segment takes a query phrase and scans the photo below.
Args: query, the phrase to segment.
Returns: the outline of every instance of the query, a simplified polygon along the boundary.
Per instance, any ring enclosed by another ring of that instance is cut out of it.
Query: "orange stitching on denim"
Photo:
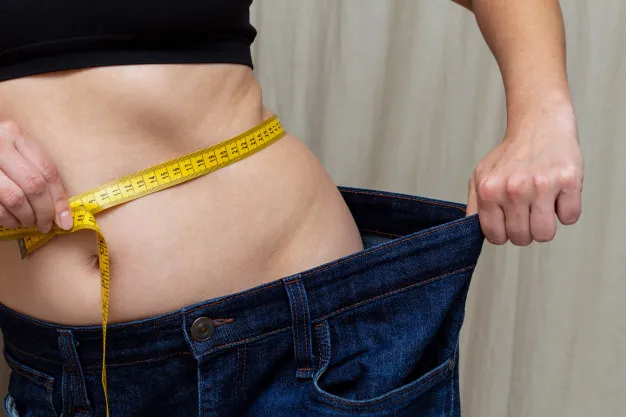
[[[395,234],[368,229],[363,228],[359,228],[360,231],[365,232],[379,234],[393,237],[398,238],[404,236],[400,234]]]
[[[467,212],[459,206],[451,204],[429,200],[417,197],[410,197],[395,195],[388,195],[380,193],[371,192],[363,191],[343,190],[341,191],[350,194],[365,195],[369,195],[381,197],[385,198],[398,199],[426,204],[428,204],[445,207],[456,209],[465,213]]]
[[[403,400],[412,395],[420,394],[428,389],[432,388],[433,381],[440,377],[444,379],[449,370],[445,365],[444,367],[428,377],[422,384],[418,385],[419,389],[410,386],[393,394],[394,395],[364,404],[357,404],[338,398],[332,398],[322,391],[322,393],[329,401],[350,406],[362,408],[359,410],[346,410],[332,406],[334,405],[327,404],[327,406],[340,411],[345,411],[353,413],[366,411],[368,412],[377,411]],[[393,398],[393,400],[377,408],[369,408],[370,405],[376,404]],[[400,394],[407,394],[400,397],[396,397]]]
[[[291,327],[287,327],[276,330],[256,336],[241,340],[223,345],[217,346],[207,352],[207,354],[218,350],[230,347],[236,345],[253,341],[261,339],[272,335],[291,330]]]
[[[17,373],[31,381],[39,385],[44,385],[45,388],[49,388],[53,385],[54,378],[34,370],[27,369],[22,365],[15,360],[11,358],[6,358],[6,362],[13,371]]]
[[[226,319],[213,319],[213,324],[215,328],[223,325],[230,324],[231,324],[235,322],[235,319],[233,318],[230,318]]]
[[[5,346],[10,347],[11,350],[14,350],[23,355],[48,362],[59,365],[62,365],[62,362],[60,362],[35,355],[26,352],[18,348],[12,344],[6,341],[4,341]]]
[[[295,323],[296,331],[295,329],[296,347],[295,355],[296,357],[296,364],[298,363],[299,359],[300,343],[299,336],[298,313],[297,305],[296,307],[292,307],[294,313]],[[287,286],[288,290],[292,295],[292,297],[295,297],[291,285],[293,282],[297,282],[297,280],[287,283]]]
[[[334,311],[316,320],[325,320],[334,315],[350,309],[356,308],[369,303],[370,302],[403,292],[416,287],[424,286],[441,279],[449,278],[472,269],[476,266],[475,264],[470,266],[462,268],[461,269],[434,277],[427,280],[416,283],[382,294],[370,298]]]
[[[321,330],[318,328],[322,325],[321,324],[315,327],[317,340],[318,346],[318,365],[317,363],[318,368],[322,368],[322,351],[321,334],[320,336]]]
[[[240,388],[239,383],[239,372],[241,368],[240,367],[240,349],[237,349],[237,362],[236,369],[237,367],[236,380],[236,387],[235,391],[236,395],[236,399],[237,407],[241,407],[241,403],[239,401],[239,392]]]
[[[444,226],[436,227],[432,230],[424,231],[413,236],[408,236],[400,240],[382,245],[382,246],[367,250],[363,252],[352,255],[346,258],[332,263],[327,266],[320,269],[317,269],[301,274],[302,277],[327,270],[337,265],[360,258],[360,257],[369,255],[380,250],[389,248],[404,242],[415,239],[458,225],[471,221],[471,219],[466,219],[457,223],[451,224],[447,224]]]
[[[150,363],[173,358],[174,357],[186,355],[192,355],[192,352],[175,352],[168,355],[148,359],[129,362],[115,363],[111,364],[107,363],[107,368],[116,368],[134,365],[146,363]],[[91,366],[85,366],[84,369],[87,370],[101,369],[101,365],[95,365]],[[109,361],[107,358],[107,362]]]
[[[243,345],[244,357],[244,366],[243,371],[242,396],[244,404],[246,400],[246,382],[245,384],[246,377],[246,373],[247,353],[247,348],[245,344]]]
[[[306,360],[307,365],[311,366],[310,359],[308,353],[309,344],[308,337],[307,320],[307,316],[306,311],[308,310],[308,306],[305,306],[303,297],[302,292],[302,288],[298,288],[298,292],[300,297],[301,305],[303,309],[304,321],[304,326],[303,324],[304,329],[305,347],[305,352],[304,352]],[[302,370],[309,370],[312,368],[302,368]],[[297,279],[293,282],[299,282],[299,279]]]

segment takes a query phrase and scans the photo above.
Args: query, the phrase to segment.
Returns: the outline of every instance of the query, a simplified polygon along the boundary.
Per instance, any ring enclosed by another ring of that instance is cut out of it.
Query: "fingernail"
[[[68,212],[67,210],[62,212],[59,216],[60,223],[60,227],[65,230],[69,230],[72,229],[73,225],[73,219],[69,211]]]

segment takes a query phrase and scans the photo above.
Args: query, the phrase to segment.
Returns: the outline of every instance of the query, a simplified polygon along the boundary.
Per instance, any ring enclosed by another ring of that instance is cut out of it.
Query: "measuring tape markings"
[[[110,288],[110,261],[107,244],[94,215],[105,210],[188,181],[225,167],[243,159],[263,149],[283,137],[286,133],[277,116],[273,116],[255,127],[233,138],[215,145],[121,178],[69,199],[74,224],[71,230],[66,231],[55,226],[51,232],[43,235],[36,227],[9,229],[0,226],[0,240],[18,240],[21,256],[25,258],[57,235],[73,233],[80,230],[91,230],[97,232],[98,242],[98,253],[101,284],[103,343],[102,382],[106,404],[106,415],[109,416],[106,376],[106,331],[108,320]]]

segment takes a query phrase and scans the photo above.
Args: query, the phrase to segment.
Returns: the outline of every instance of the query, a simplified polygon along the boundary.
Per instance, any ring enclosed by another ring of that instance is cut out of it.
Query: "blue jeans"
[[[365,250],[313,269],[242,292],[211,300],[154,318],[109,326],[107,334],[108,391],[111,416],[120,416],[260,416],[460,416],[458,348],[468,286],[484,242],[477,216],[465,217],[464,205],[384,192],[340,188],[362,234]],[[4,335],[6,359],[12,370],[5,406],[10,416],[103,416],[105,403],[101,382],[101,327],[64,327],[36,320],[0,307],[0,324]]]

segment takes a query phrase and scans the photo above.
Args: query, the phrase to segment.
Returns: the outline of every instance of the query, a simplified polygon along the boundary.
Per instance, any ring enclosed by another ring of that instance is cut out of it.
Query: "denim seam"
[[[303,295],[304,287],[300,287],[302,288],[298,288],[299,297],[301,302],[300,308],[304,309],[303,310],[304,322],[303,326],[305,342],[304,350],[303,354],[305,355],[305,364],[309,366],[308,368],[301,368],[304,370],[312,370],[312,365],[310,359],[309,349],[310,347],[309,341],[308,334],[310,323],[310,318],[307,312],[307,305],[305,304]],[[300,282],[299,278],[293,282],[301,283]]]
[[[50,417],[57,417],[56,411],[52,402],[53,386],[54,380],[52,377],[44,376],[40,376],[33,372],[29,370],[24,368],[20,365],[14,360],[7,360],[7,364],[10,366],[11,370],[39,386],[43,386],[46,392],[46,396],[45,401],[47,411]],[[37,380],[36,378],[42,378],[45,380],[42,385],[42,381]]]
[[[365,405],[352,403],[348,402],[344,402],[335,398],[325,397],[328,401],[353,407],[360,408],[357,410],[353,410],[336,407],[331,404],[325,404],[329,407],[341,411],[345,411],[354,413],[378,411],[414,395],[418,395],[426,391],[434,386],[437,380],[445,378],[449,372],[446,366],[434,374],[430,375],[429,378],[419,385],[419,390],[414,387],[409,387],[396,393],[392,397],[387,397]],[[376,408],[370,408],[370,405],[376,404],[390,399],[394,399]],[[400,397],[396,396],[400,394],[405,394]]]
[[[205,355],[211,353],[238,345],[255,341],[274,335],[284,332],[290,331],[293,329],[290,327],[283,328],[272,331],[256,336],[245,339],[222,345],[217,346],[207,351]]]
[[[314,320],[316,322],[320,322],[343,312],[358,308],[391,296],[419,287],[425,286],[444,279],[452,278],[467,271],[471,271],[477,265],[475,264],[454,271],[431,278],[427,280],[416,283],[391,291],[370,298],[334,311],[324,316]]]
[[[245,384],[246,378],[246,374],[247,354],[247,348],[245,344],[242,346],[244,354],[243,363],[244,365],[243,370],[243,374],[242,381],[243,379],[242,386],[242,396],[244,404],[245,404],[246,400],[246,382]]]
[[[343,189],[342,192],[351,194],[360,195],[368,195],[394,199],[399,199],[408,201],[417,202],[439,206],[444,207],[456,209],[466,214],[466,210],[459,206],[431,200],[427,200],[422,198],[416,197],[404,196],[396,194],[390,195],[385,194],[366,191],[359,191],[347,190]]]
[[[173,357],[185,355],[193,356],[192,352],[177,352],[161,357],[148,359],[144,360],[129,362],[120,363],[112,364],[106,364],[107,369],[112,368],[117,368],[142,364],[156,362],[173,358]],[[100,370],[102,369],[101,365],[94,365],[92,366],[85,366],[84,369],[87,370]]]
[[[452,417],[454,410],[454,401],[455,397],[454,388],[454,375],[450,380],[451,401],[450,406],[450,414],[449,412],[450,417]]]
[[[408,387],[392,394],[367,403],[357,403],[339,398],[335,398],[330,394],[323,391],[317,382],[326,370],[330,362],[330,330],[327,320],[315,326],[322,329],[326,335],[319,335],[321,343],[325,345],[325,355],[323,363],[317,374],[315,375],[313,383],[316,390],[321,397],[331,404],[323,404],[336,410],[352,412],[367,412],[376,411],[403,400],[412,395],[416,395],[428,390],[436,384],[438,380],[445,378],[450,371],[449,367],[450,359],[449,359],[438,366],[442,367],[419,384],[413,386],[410,382]],[[344,405],[356,408],[360,410],[347,410],[343,408],[334,407],[332,403],[339,405]],[[371,408],[371,406],[382,403],[386,403],[379,408]],[[413,382],[418,382],[419,378]]]
[[[69,380],[67,384],[72,387],[70,388],[73,405],[79,402],[82,399],[76,398],[80,395],[77,393],[78,389],[74,385],[74,379],[80,377],[80,374],[73,359],[73,355],[69,347],[69,341],[66,339],[69,337],[69,333],[65,332],[61,333],[62,340],[62,344],[61,349],[64,356],[64,364],[67,369],[69,376]]]
[[[89,410],[89,401],[86,389],[84,374],[80,364],[80,359],[76,350],[76,342],[71,331],[62,330],[60,334],[62,338],[62,349],[65,353],[65,361],[68,362],[70,373],[70,381],[69,383],[71,390],[73,412],[77,412],[77,410]]]
[[[293,299],[294,297],[291,285],[293,281],[287,283],[287,290],[291,295],[290,302],[293,318],[295,322],[295,333],[293,329],[294,324],[292,324],[292,328],[293,336],[296,348],[295,357],[296,355],[296,363],[298,363],[300,359],[301,348],[299,338],[298,310],[297,306],[293,306]]]
[[[241,404],[239,400],[240,382],[240,376],[239,374],[241,369],[240,358],[240,349],[237,349],[236,361],[236,367],[237,371],[236,373],[235,380],[236,388],[235,386],[236,403],[237,409],[241,409]]]
[[[56,361],[51,359],[40,357],[40,356],[28,353],[18,348],[9,342],[5,341],[4,342],[4,343],[6,347],[10,347],[10,349],[30,358],[40,360],[54,364],[58,365],[62,365],[62,362]]]
[[[19,364],[15,359],[11,358],[5,358],[7,363],[12,370],[40,386],[42,385],[46,388],[50,386],[51,387],[54,382],[54,378],[37,372],[38,371],[32,371]]]
[[[375,230],[362,228],[359,228],[360,231],[365,232],[379,234],[392,237],[397,238],[401,237],[403,235],[394,234],[386,232],[383,232]]]
[[[307,307],[304,301],[302,293],[304,289],[297,286],[298,290],[298,294],[300,299],[300,304],[297,310],[302,309],[303,319],[304,340],[304,344],[303,349],[301,353],[304,355],[305,361],[304,365],[309,366],[300,368],[302,370],[306,370],[308,371],[312,369],[312,365],[310,362],[309,351],[308,328],[308,323],[310,323],[310,318],[307,314]],[[292,282],[299,285],[301,280],[297,279]]]

